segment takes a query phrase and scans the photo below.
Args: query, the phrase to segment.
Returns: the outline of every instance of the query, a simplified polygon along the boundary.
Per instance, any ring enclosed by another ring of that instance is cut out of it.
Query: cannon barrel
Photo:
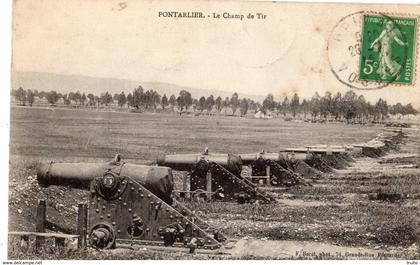
[[[283,150],[284,152],[297,153],[306,153],[319,154],[338,153],[344,153],[347,151],[343,148],[335,148],[321,147],[311,146],[313,147],[299,148],[287,148]]]
[[[354,146],[348,145],[341,146],[337,145],[313,145],[311,146],[306,146],[306,148],[308,148],[310,152],[315,152],[315,154],[318,150],[321,154],[321,152],[342,153],[345,153],[349,151],[352,151],[353,147]]]
[[[180,154],[166,155],[162,156],[157,159],[157,164],[160,166],[166,166],[171,168],[175,170],[183,170],[188,171],[194,168],[197,163],[203,160],[215,163],[225,167],[229,167],[233,165],[243,165],[240,157],[236,155],[228,154],[220,154],[214,153],[216,154]]]
[[[296,160],[303,161],[308,160],[312,158],[312,154],[302,153],[278,152],[280,153],[255,153],[241,154],[239,155],[244,165],[248,165],[259,159],[272,160],[277,162],[285,160]]]
[[[157,196],[166,201],[169,201],[174,185],[172,171],[170,168],[164,167],[140,165],[125,163],[118,164],[114,163],[51,163],[41,163],[37,169],[37,179],[40,185],[46,187],[51,185],[64,186],[69,186],[78,189],[89,189],[91,183],[95,178],[104,176],[105,172],[111,172],[122,177],[129,177],[145,187]]]

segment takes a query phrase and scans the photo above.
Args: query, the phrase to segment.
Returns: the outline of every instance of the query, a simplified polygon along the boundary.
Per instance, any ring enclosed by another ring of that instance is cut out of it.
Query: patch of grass
[[[106,112],[87,111],[68,109],[46,109],[12,108],[11,113],[11,141],[10,150],[12,155],[30,156],[42,159],[54,159],[54,160],[89,157],[110,159],[114,157],[115,153],[121,153],[123,158],[135,160],[153,160],[161,154],[176,153],[202,152],[206,145],[212,152],[239,153],[258,152],[262,150],[276,152],[282,148],[317,144],[321,143],[342,144],[358,142],[369,140],[382,128],[378,126],[363,126],[361,130],[355,125],[351,131],[346,124],[318,124],[285,122],[280,119],[267,120],[220,116],[208,116],[198,117],[169,114]],[[343,132],[337,135],[337,131]]]
[[[231,237],[241,237],[250,236],[275,240],[311,240],[328,242],[337,244],[357,246],[377,243],[391,245],[407,246],[414,243],[416,239],[416,234],[419,230],[414,213],[420,210],[418,206],[406,207],[401,207],[401,204],[388,204],[372,202],[365,202],[340,205],[330,204],[318,206],[293,206],[271,205],[239,204],[215,202],[217,203],[188,203],[187,206],[201,216],[212,219],[221,226],[221,232]]]
[[[380,191],[390,193],[409,194],[413,198],[420,197],[420,174],[409,173],[409,174],[402,172],[401,173],[385,174],[375,174],[353,175],[353,174],[343,177],[338,178],[336,177],[326,177],[313,186],[297,186],[291,187],[288,191],[289,193],[299,195],[313,195],[324,196],[347,193],[364,194],[374,193]]]

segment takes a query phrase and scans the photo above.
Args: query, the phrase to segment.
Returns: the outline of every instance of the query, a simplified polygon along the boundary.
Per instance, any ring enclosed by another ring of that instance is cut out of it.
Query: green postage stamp
[[[417,19],[413,17],[388,16],[380,14],[363,14],[362,35],[359,71],[359,79],[362,81],[384,83],[393,83],[405,85],[414,85],[416,47]]]

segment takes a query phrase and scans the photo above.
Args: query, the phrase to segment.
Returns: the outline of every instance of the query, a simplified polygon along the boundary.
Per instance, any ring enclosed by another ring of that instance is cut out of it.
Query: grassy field
[[[116,153],[120,153],[124,158],[138,160],[154,160],[159,154],[198,152],[202,152],[206,146],[213,152],[228,152],[232,153],[257,152],[263,150],[275,152],[286,147],[300,147],[311,144],[345,144],[368,141],[382,128],[378,126],[368,126],[337,124],[316,124],[292,122],[285,122],[280,119],[267,120],[220,116],[180,116],[172,114],[101,112],[83,110],[55,109],[12,108],[11,115],[11,142],[10,149],[11,155],[27,156],[44,159],[66,160],[79,158],[84,160],[88,157],[95,158],[112,158]]]
[[[382,131],[384,127],[336,124],[318,124],[286,122],[279,119],[265,120],[210,116],[179,116],[168,114],[142,114],[77,110],[47,109],[13,108],[11,116],[11,170],[9,188],[9,229],[20,230],[33,230],[35,205],[38,199],[43,198],[49,202],[47,213],[48,219],[70,230],[75,230],[76,208],[78,202],[88,200],[88,193],[61,187],[39,188],[34,178],[34,165],[40,160],[71,161],[109,161],[117,152],[130,161],[137,162],[151,161],[161,154],[176,153],[201,152],[207,145],[213,152],[257,152],[261,150],[276,151],[285,147],[299,147],[315,144],[346,144],[366,142]],[[394,165],[380,164],[379,159],[361,158],[354,163],[350,173],[344,171],[325,174],[320,178],[311,180],[311,186],[297,186],[284,190],[268,190],[278,203],[269,205],[226,203],[202,203],[186,202],[187,206],[232,239],[251,238],[266,240],[295,241],[322,243],[338,246],[391,250],[401,253],[405,259],[418,257],[419,215],[420,187],[418,170],[393,170]],[[92,258],[96,259],[127,258],[124,254],[109,255],[104,253],[78,252],[54,252],[40,257],[47,258]],[[381,190],[408,194],[408,199],[394,203],[372,200],[368,195]],[[155,254],[142,251],[130,254],[130,258],[145,259],[174,258],[218,258],[211,256],[191,256],[179,254]],[[417,137],[400,152],[418,152],[420,138],[417,132]],[[11,256],[22,258],[16,251]],[[38,256],[25,256],[33,259]]]

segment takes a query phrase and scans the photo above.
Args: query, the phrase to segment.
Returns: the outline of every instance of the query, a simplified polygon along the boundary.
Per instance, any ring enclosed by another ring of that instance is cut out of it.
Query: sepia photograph
[[[419,46],[420,4],[384,4],[255,1],[233,0],[226,1],[65,0],[14,0],[12,4],[10,86],[6,89],[10,99],[7,109],[10,114],[8,157],[7,200],[3,202],[7,225],[6,259],[11,261],[152,260],[397,260],[407,265],[417,265],[420,258],[420,91]]]

